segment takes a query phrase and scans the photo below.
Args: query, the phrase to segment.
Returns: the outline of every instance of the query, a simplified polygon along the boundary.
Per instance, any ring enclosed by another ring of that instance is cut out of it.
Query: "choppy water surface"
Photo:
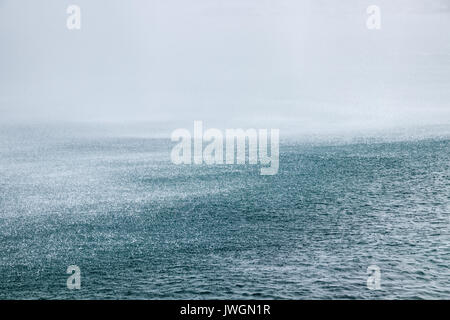
[[[259,176],[259,166],[177,166],[170,163],[169,153],[172,145],[168,139],[57,134],[32,128],[3,129],[0,145],[0,298],[34,299],[39,298],[125,299],[132,298],[193,299],[216,298],[379,298],[450,298],[450,140],[446,138],[426,139],[402,142],[358,143],[338,145],[285,143],[281,145],[280,170],[276,176]],[[66,289],[66,267],[73,264],[81,267],[82,287],[78,292]],[[381,291],[369,291],[366,286],[366,268],[373,263],[381,268]]]

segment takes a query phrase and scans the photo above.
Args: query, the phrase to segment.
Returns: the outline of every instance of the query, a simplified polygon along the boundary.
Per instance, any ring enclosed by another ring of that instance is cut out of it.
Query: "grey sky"
[[[362,1],[227,0],[191,0],[130,1],[92,0],[50,1],[0,0],[0,116],[2,120],[130,120],[199,119],[214,122],[237,119],[296,123],[317,128],[330,125],[369,126],[407,124],[450,123],[450,1],[386,1]],[[70,3],[81,6],[82,28],[78,32],[66,29],[66,8]],[[366,29],[366,7],[375,3],[381,8],[382,30],[376,31]]]

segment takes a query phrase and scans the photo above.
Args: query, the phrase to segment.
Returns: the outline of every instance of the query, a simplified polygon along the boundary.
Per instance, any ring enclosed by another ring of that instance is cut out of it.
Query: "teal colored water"
[[[127,136],[82,136],[28,128],[8,128],[1,131],[0,154],[0,298],[5,299],[135,299],[280,298],[284,299],[355,298],[450,298],[450,138],[432,138],[409,141],[338,144],[285,142],[281,144],[279,173],[274,176],[260,176],[258,166],[177,166],[170,163],[171,142],[165,138],[139,138]],[[381,267],[381,291],[370,291],[366,285],[366,271],[369,264]],[[66,267],[74,264],[81,268],[81,289],[72,291],[66,288]]]

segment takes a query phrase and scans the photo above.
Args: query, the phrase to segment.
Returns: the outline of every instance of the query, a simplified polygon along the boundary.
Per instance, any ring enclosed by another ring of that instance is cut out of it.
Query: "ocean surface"
[[[280,171],[274,176],[261,176],[257,165],[173,165],[169,156],[173,143],[164,135],[144,136],[76,129],[69,127],[31,126],[1,126],[0,134],[0,299],[7,299],[375,299],[450,299],[450,137],[442,136],[407,139],[362,139],[342,143],[286,140],[280,144]],[[71,264],[81,268],[81,290],[68,290],[66,269]],[[381,290],[368,290],[366,283],[369,265],[378,265],[381,271]]]

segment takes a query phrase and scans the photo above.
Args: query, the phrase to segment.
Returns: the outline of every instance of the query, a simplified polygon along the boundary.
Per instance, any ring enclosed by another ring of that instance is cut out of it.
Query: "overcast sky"
[[[219,121],[241,119],[294,123],[317,128],[330,125],[371,126],[440,123],[450,123],[450,1],[410,0],[373,1],[227,0],[135,0],[131,1],[89,0],[58,1],[54,0],[0,0],[0,118],[6,121],[101,120],[110,121],[182,119]],[[70,3],[81,6],[81,30],[69,31],[66,27],[66,8]],[[376,3],[381,9],[381,30],[368,30],[366,7]]]

